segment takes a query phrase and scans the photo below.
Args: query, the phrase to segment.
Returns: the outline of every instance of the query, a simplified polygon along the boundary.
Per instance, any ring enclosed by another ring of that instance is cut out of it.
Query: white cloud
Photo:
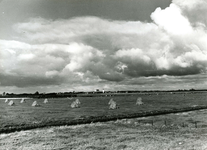
[[[170,64],[169,59],[168,59],[165,57],[160,57],[156,59],[155,62],[157,68],[162,70],[163,69],[167,70],[170,69],[171,65]]]
[[[182,11],[182,14],[188,18],[192,26],[199,28],[205,27],[206,29],[207,23],[206,17],[207,15],[207,1],[205,0],[173,0],[173,3],[180,7]]]
[[[188,34],[192,32],[192,28],[188,19],[184,17],[181,13],[182,13],[180,9],[177,5],[173,4],[170,5],[170,6],[163,10],[161,8],[157,8],[151,15],[152,20],[161,27],[165,30],[171,34],[181,35],[186,34]]]
[[[131,49],[129,50],[118,50],[115,54],[115,56],[120,58],[127,57],[124,59],[128,59],[126,61],[134,62],[138,61],[146,63],[150,63],[151,59],[146,55],[145,55],[141,49]]]
[[[23,49],[30,49],[30,47],[31,49],[30,44],[25,43],[17,41],[10,41],[4,40],[0,40],[0,46],[2,50],[5,49],[13,49],[21,51]]]
[[[182,8],[187,7],[189,9],[193,9],[199,7],[197,6],[202,4],[203,5],[207,2],[204,0],[173,0],[173,3],[181,7]]]
[[[36,55],[29,53],[31,54],[21,54],[17,57],[21,60],[19,61],[24,60],[29,60],[34,58],[35,56]]]
[[[55,70],[51,70],[53,71],[46,71],[45,76],[51,78],[59,74],[59,72]]]
[[[15,54],[16,52],[14,50],[8,49],[4,49],[7,51],[11,54]]]

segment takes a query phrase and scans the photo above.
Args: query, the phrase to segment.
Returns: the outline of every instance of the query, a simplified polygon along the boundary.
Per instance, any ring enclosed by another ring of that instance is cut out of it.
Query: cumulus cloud
[[[184,17],[181,13],[181,9],[176,5],[175,4],[171,4],[170,6],[163,10],[161,8],[157,8],[151,15],[151,17],[156,24],[163,28],[168,32],[172,34],[176,34],[180,35],[187,34],[191,33],[193,29],[192,28],[188,19]]]
[[[206,29],[207,23],[206,17],[207,15],[207,1],[205,0],[198,0],[200,1],[195,0],[191,0],[187,1],[187,0],[182,1],[178,0],[173,0],[173,4],[174,3],[180,7],[182,11],[182,14],[187,17],[193,27]]]
[[[1,76],[10,80],[0,83],[3,85],[12,85],[11,78],[15,79],[14,85],[21,87],[32,85],[32,81],[37,85],[50,85],[82,83],[82,85],[99,84],[103,83],[107,81],[112,85],[118,82],[120,85],[130,83],[136,79],[140,79],[149,80],[144,77],[150,77],[165,76],[169,77],[200,74],[206,74],[207,68],[207,34],[206,21],[207,13],[202,13],[206,16],[197,18],[190,12],[197,13],[196,8],[207,2],[194,0],[186,1],[174,0],[170,6],[164,9],[158,8],[151,14],[152,22],[148,23],[137,21],[124,21],[109,20],[92,16],[71,18],[63,20],[49,20],[42,18],[33,18],[26,22],[16,24],[12,27],[18,34],[13,41],[0,40],[1,56],[0,62],[2,71]],[[206,9],[206,5],[198,8],[202,12]],[[141,84],[141,82],[135,82],[133,83]]]

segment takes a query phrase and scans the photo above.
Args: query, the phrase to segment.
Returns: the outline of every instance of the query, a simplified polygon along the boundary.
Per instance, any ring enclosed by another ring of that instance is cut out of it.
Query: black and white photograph
[[[207,150],[207,0],[0,0],[0,150],[6,150]]]

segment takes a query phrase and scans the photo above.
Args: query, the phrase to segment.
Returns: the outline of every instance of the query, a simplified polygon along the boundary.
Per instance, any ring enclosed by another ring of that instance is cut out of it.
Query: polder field
[[[79,95],[78,97],[70,98],[48,98],[48,103],[44,104],[43,102],[46,98],[32,99],[26,99],[25,103],[20,103],[21,99],[13,99],[15,105],[9,107],[8,103],[5,103],[5,99],[0,99],[0,133],[7,133],[16,131],[32,129],[42,127],[50,126],[71,125],[81,124],[95,122],[100,122],[120,119],[127,118],[132,118],[173,113],[207,108],[207,92],[193,92],[177,93],[161,92],[159,93],[151,93],[133,94],[111,95],[95,95],[88,97],[85,95]],[[109,109],[108,103],[111,98],[118,104],[119,108],[113,110]],[[79,108],[71,108],[71,104],[75,99],[79,99],[81,103]],[[144,105],[135,105],[136,101],[138,97],[141,97]],[[32,108],[32,104],[35,100],[41,106],[33,107]]]
[[[20,103],[21,99],[14,99],[15,105],[10,107],[3,98],[0,101],[0,125],[1,129],[0,138],[0,149],[6,149],[10,150],[17,149],[25,150],[44,149],[57,149],[66,150],[70,149],[89,150],[118,150],[122,149],[133,150],[207,150],[207,92],[197,92],[189,93],[155,93],[129,94],[105,96],[95,95],[88,97],[84,94],[74,98],[49,98],[46,104],[42,103],[45,99],[26,99],[26,103]],[[110,110],[108,104],[111,97],[119,104],[119,109]],[[78,98],[81,103],[80,108],[71,108],[71,103]],[[142,97],[143,105],[135,105],[136,101],[138,97]],[[34,100],[41,106],[35,107],[31,106]]]

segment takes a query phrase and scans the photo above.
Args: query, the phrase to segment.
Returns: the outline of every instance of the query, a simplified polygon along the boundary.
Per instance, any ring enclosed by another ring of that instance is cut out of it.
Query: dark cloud
[[[1,80],[1,84],[0,85],[3,86],[8,86],[25,87],[29,87],[34,86],[32,87],[39,86],[56,85],[62,85],[60,84],[64,81],[63,80],[62,78],[50,78],[34,76],[28,76],[24,77],[26,76],[16,75],[10,75],[0,74],[0,78],[4,80]]]
[[[11,39],[15,37],[16,33],[11,30],[12,25],[18,22],[23,22],[31,18],[36,18],[40,17],[53,20],[62,19],[67,19],[75,17],[86,16],[95,16],[115,20],[134,20],[149,21],[151,20],[150,15],[158,6],[164,8],[170,4],[171,0],[138,0],[58,0],[60,1],[54,0],[19,0],[21,1],[13,0],[5,0],[0,3],[0,11],[1,9],[0,16],[1,20],[0,25],[0,38]]]
[[[116,20],[137,20],[146,21],[144,20],[150,21],[150,14],[158,7],[165,8],[170,4],[171,0],[153,0],[155,1],[147,0],[143,1],[143,0],[99,0],[59,0],[61,1],[53,0],[34,0],[36,1],[30,0],[23,0],[19,1],[13,0],[3,1],[2,6],[1,6],[5,12],[12,9],[12,15],[22,15],[16,19],[22,18],[24,19],[30,17],[40,17],[48,19],[54,19],[54,20],[62,18],[63,19],[67,19],[72,17],[87,16],[96,16]]]

